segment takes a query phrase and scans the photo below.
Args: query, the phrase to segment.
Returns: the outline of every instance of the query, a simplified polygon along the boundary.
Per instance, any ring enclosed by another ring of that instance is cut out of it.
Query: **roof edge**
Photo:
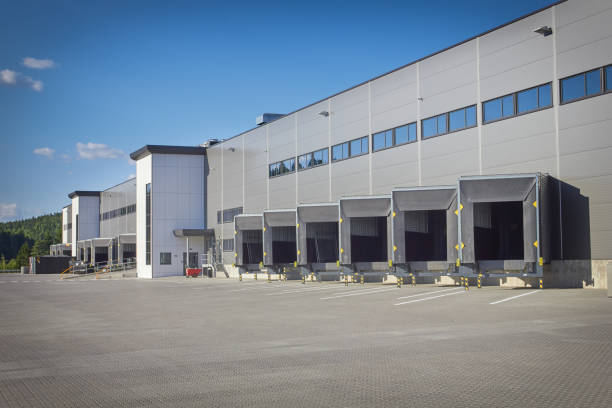
[[[131,153],[130,156],[131,159],[136,161],[145,157],[151,154],[171,154],[194,155],[206,155],[206,148],[199,146],[184,146],[162,145],[146,145],[141,148]]]
[[[87,191],[77,190],[68,194],[68,197],[72,199],[78,196],[95,196],[99,197],[100,195],[100,191]]]

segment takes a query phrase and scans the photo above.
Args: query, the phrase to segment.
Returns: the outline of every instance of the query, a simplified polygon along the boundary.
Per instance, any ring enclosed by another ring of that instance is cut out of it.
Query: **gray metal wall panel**
[[[282,176],[274,177],[269,180],[270,202],[270,209],[278,209],[296,207],[296,174],[288,174]]]
[[[418,185],[418,147],[417,143],[411,143],[406,145],[396,147],[376,152],[372,156],[372,166],[373,194],[389,194],[392,188],[404,186],[405,187]]]
[[[365,84],[336,96],[331,99],[331,110],[330,114],[331,122],[332,145],[353,139],[358,137],[367,135],[369,132],[369,122],[368,118],[369,112],[368,85]]]
[[[374,133],[404,124],[416,121],[417,107],[417,99],[416,66],[414,65],[400,70],[371,82],[371,94],[372,132]]]
[[[296,147],[295,138],[296,134],[295,121],[295,114],[276,120],[268,125],[269,139],[269,160],[271,164],[291,157],[295,157]]]
[[[329,168],[330,164],[298,172],[298,203],[301,204],[308,203],[327,202],[329,198],[329,188],[330,184],[329,179]]]
[[[612,63],[612,48],[609,41],[612,36],[612,3],[607,0],[591,0],[587,1],[570,1],[557,6],[557,36],[558,70],[559,78],[582,72],[600,66]]]
[[[433,181],[444,176],[452,175],[454,179],[461,175],[471,175],[479,173],[478,166],[478,137],[476,128],[473,128],[425,140],[422,144],[422,181],[424,185],[432,185],[441,184]]]
[[[369,159],[367,155],[351,158],[340,162],[332,163],[332,176],[331,180],[332,188],[332,202],[344,196],[355,195],[363,195],[369,193]]]
[[[321,112],[328,111],[328,100],[318,103],[299,112],[297,121],[298,141],[298,155],[311,152],[328,146],[329,142],[329,124],[330,116],[326,117],[319,114]]]

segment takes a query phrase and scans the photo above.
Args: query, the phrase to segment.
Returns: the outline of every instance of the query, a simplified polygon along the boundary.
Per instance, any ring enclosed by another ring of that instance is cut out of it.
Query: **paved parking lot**
[[[482,289],[420,285],[416,287],[366,284],[279,282],[170,278],[154,280],[60,280],[55,276],[0,275],[0,407],[84,407],[95,406],[130,407],[184,406],[213,407],[243,406],[254,407],[394,407],[419,406],[608,407],[612,405],[612,301],[600,290],[510,289],[487,287]]]

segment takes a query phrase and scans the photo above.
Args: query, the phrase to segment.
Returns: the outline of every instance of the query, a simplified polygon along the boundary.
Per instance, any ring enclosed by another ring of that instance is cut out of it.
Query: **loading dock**
[[[327,203],[323,204],[305,204],[297,207],[297,262],[303,276],[314,274],[319,280],[328,275],[338,277],[340,273],[339,268],[339,206],[336,202],[332,204]]]
[[[542,249],[549,244],[542,238],[547,236],[548,222],[541,222],[548,218],[541,211],[547,208],[547,177],[540,174],[517,174],[515,175],[480,176],[461,177],[458,182],[458,199],[459,227],[458,242],[460,242],[458,262],[460,266],[460,274],[466,276],[478,276],[505,277],[512,276],[542,278],[543,264],[549,260]]]
[[[372,196],[344,198],[340,199],[340,218],[339,222],[340,248],[340,264],[350,269],[354,274],[360,275],[365,279],[367,275],[384,279],[389,273],[392,260],[392,251],[391,232],[391,196]]]
[[[457,186],[436,186],[430,187],[400,188],[392,190],[392,204],[393,208],[392,219],[393,261],[398,277],[413,273],[422,276],[455,275],[458,271],[455,266],[457,257],[457,228],[458,218],[456,214],[457,204]]]
[[[290,271],[297,266],[296,210],[269,210],[263,212],[263,265],[271,268],[273,272],[279,273],[283,270]]]
[[[263,218],[262,214],[241,214],[234,217],[234,230],[235,265],[239,269],[239,274],[251,272],[259,272],[263,263]]]

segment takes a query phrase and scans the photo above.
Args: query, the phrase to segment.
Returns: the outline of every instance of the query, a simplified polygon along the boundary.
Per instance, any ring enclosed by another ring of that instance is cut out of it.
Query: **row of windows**
[[[332,146],[332,162],[338,161],[346,159],[350,157],[354,157],[362,155],[369,153],[368,140],[368,136],[364,136],[353,140],[336,145]]]
[[[482,123],[484,124],[552,107],[552,82],[544,84],[486,101],[482,103],[483,115]],[[612,64],[600,68],[575,75],[560,80],[561,104],[612,91]],[[477,126],[476,104],[421,120],[421,138],[425,139]],[[416,122],[376,133],[372,135],[372,152],[417,141],[417,129]],[[368,153],[368,135],[349,141],[332,146],[331,162],[336,162]],[[327,163],[327,149],[322,149],[298,157],[300,170]],[[292,158],[270,165],[270,177],[295,172],[295,160]],[[319,161],[313,156],[319,152]]]
[[[226,252],[230,251],[234,251],[234,240],[232,239],[224,239],[223,242],[223,251],[227,251]]]
[[[269,165],[269,177],[273,177],[285,174],[292,173],[295,171],[295,158],[290,158],[285,160],[275,163]]]
[[[560,94],[561,104],[612,91],[612,65],[608,65],[600,68],[575,75],[565,78],[561,80]]]
[[[222,211],[221,210],[217,211],[217,224],[228,223],[230,223],[234,221],[235,216],[243,213],[243,207],[238,207],[234,208],[226,209]]]
[[[483,123],[487,123],[511,117],[518,115],[548,108],[552,106],[552,88],[551,83],[545,84],[507,95],[487,101],[483,103]]]
[[[299,156],[298,159],[298,170],[303,170],[309,168],[318,166],[328,164],[329,159],[329,155],[328,148],[323,149],[319,150]]]
[[[413,142],[417,140],[417,129],[416,122],[398,127],[374,134],[373,133],[372,147],[372,151],[376,151]]]
[[[64,224],[63,226],[63,230],[67,230],[72,229],[72,223],[67,223],[69,224]]]
[[[422,138],[424,139],[476,126],[476,105],[472,105],[470,106],[422,120]]]
[[[168,252],[160,252],[160,265],[171,265],[171,262],[172,254]]]
[[[107,220],[111,219],[128,214],[135,213],[136,209],[136,204],[132,204],[132,205],[127,206],[117,209],[105,212],[101,214],[100,215],[100,220]]]

